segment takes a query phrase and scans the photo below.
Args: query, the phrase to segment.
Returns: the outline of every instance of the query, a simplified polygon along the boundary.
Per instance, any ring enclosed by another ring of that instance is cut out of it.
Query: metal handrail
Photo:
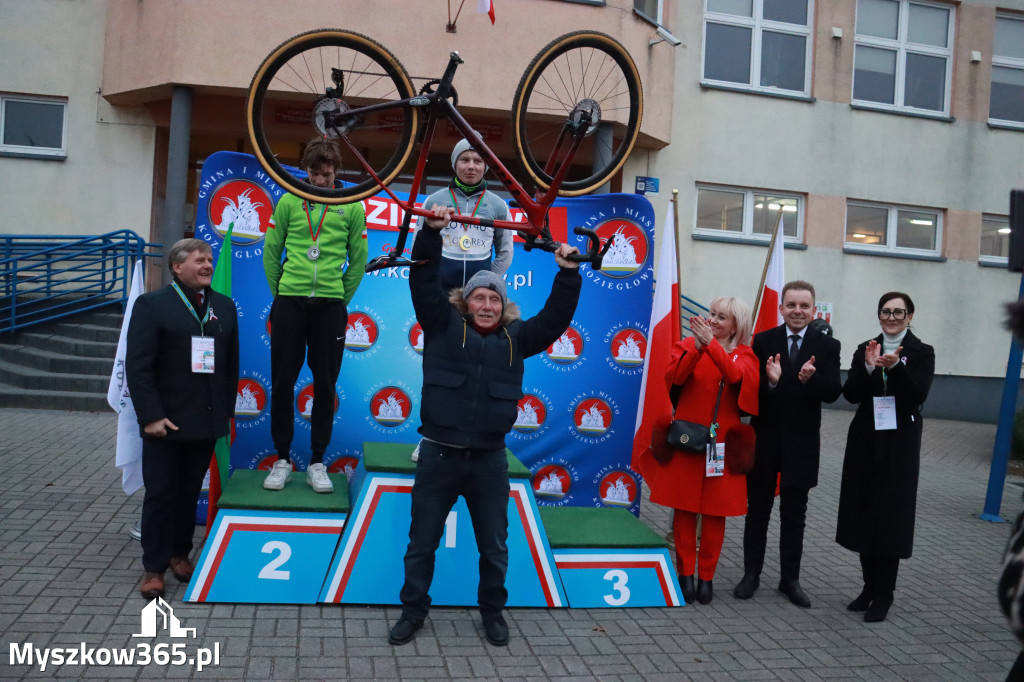
[[[706,316],[710,309],[701,304],[695,300],[684,295],[680,294],[681,304],[681,309],[682,325],[685,332],[693,334],[689,324],[690,317],[697,316]]]
[[[156,253],[146,253],[147,248],[161,246],[147,243],[132,230],[120,230],[100,235],[90,236],[0,234],[0,280],[4,295],[0,302],[0,335],[88,310],[116,304],[123,310],[129,294],[131,273],[136,260],[160,255]]]

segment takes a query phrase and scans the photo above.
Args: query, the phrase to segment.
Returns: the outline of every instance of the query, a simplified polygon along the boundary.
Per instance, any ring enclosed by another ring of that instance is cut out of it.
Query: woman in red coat
[[[751,318],[749,308],[737,298],[721,297],[712,301],[708,318],[698,317],[690,320],[693,336],[677,343],[673,350],[666,381],[674,398],[678,392],[674,418],[710,425],[721,381],[724,385],[717,413],[717,443],[724,443],[729,430],[739,425],[742,414],[756,414],[759,382],[758,362],[750,347],[742,343],[750,338]],[[648,458],[642,472],[651,492],[651,501],[674,509],[673,529],[680,582],[685,600],[708,604],[713,600],[712,581],[722,547],[726,516],[744,516],[747,510],[746,477],[726,470],[720,475],[706,476],[706,458],[698,453],[676,452],[664,465]],[[697,514],[703,515],[699,555],[697,545]],[[698,579],[694,585],[695,571]]]

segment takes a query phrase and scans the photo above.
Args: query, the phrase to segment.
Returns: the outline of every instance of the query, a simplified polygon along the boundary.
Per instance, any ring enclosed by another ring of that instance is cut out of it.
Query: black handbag
[[[724,380],[721,380],[710,426],[678,419],[672,421],[667,432],[667,442],[674,449],[702,455],[706,452],[708,445],[715,441],[715,432],[718,426],[716,422],[721,396],[724,389]],[[675,412],[677,400],[673,402],[673,413]]]

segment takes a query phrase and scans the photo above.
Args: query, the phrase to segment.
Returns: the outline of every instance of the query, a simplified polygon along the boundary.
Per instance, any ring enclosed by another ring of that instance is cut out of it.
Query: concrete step
[[[108,359],[104,357],[83,357],[54,352],[32,346],[16,345],[0,346],[3,360],[10,363],[33,369],[60,374],[76,374],[104,376],[109,377],[113,364],[113,359]]]
[[[59,390],[31,390],[25,389],[0,382],[0,407],[11,407],[56,410],[97,412],[111,411],[104,394]]]
[[[117,343],[116,338],[113,342],[84,340],[60,334],[52,334],[31,332],[19,335],[18,340],[21,345],[30,346],[57,353],[68,355],[75,355],[84,357],[105,358],[112,362],[116,354]]]
[[[109,376],[95,375],[88,375],[73,373],[58,373],[36,370],[2,360],[0,360],[0,376],[7,385],[30,390],[51,390],[58,387],[63,391],[101,394],[105,397],[109,382]]]
[[[113,327],[100,324],[65,322],[56,325],[55,334],[82,340],[112,343],[116,345],[119,339],[120,327]]]

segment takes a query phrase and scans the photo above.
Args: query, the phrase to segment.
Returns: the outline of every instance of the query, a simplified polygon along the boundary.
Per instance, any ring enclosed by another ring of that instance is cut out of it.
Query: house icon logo
[[[149,638],[156,637],[161,630],[166,632],[172,638],[196,637],[196,628],[186,628],[182,627],[178,618],[174,616],[172,607],[161,598],[157,597],[149,602],[142,610],[140,615],[141,627],[141,632],[133,635],[133,637],[145,637]]]

